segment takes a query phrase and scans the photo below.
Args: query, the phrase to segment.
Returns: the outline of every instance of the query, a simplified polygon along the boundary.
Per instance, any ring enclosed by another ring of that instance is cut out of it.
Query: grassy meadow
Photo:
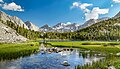
[[[94,41],[96,42],[88,41],[80,41],[76,42],[49,42],[47,43],[53,46],[66,47],[75,47],[83,49],[97,51],[107,53],[115,53],[113,54],[120,52],[120,42],[102,42]]]
[[[0,60],[4,60],[8,59],[9,60],[18,58],[22,56],[27,56],[38,51],[39,49],[39,43],[37,42],[24,42],[26,43],[22,43],[8,44],[0,44]]]

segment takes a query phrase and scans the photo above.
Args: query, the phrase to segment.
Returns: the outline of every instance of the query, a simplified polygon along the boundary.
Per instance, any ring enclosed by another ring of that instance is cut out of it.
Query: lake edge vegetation
[[[32,54],[34,54],[38,52],[39,52],[39,42],[25,42],[23,43],[11,43],[3,44],[5,43],[0,44],[0,60],[3,61],[1,60],[5,61],[3,60],[9,60],[16,59],[21,57],[28,56]]]
[[[107,55],[104,60],[96,61],[98,62],[93,62],[93,64],[91,65],[87,65],[81,66],[79,65],[74,67],[77,69],[98,69],[96,68],[104,69],[108,69],[108,66],[111,65],[115,66],[116,69],[119,69],[120,67],[120,55],[117,55],[115,54],[120,52],[120,43],[118,42],[100,42],[96,41],[98,42],[85,41],[82,41],[78,42],[48,42],[49,45],[60,47],[64,47],[77,48],[75,47],[86,50],[96,51],[104,53],[108,54]]]

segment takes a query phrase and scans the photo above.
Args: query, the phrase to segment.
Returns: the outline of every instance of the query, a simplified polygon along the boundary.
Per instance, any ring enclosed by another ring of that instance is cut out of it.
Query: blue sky
[[[67,23],[67,22],[83,24],[86,20],[92,19],[96,19],[104,17],[112,17],[117,13],[120,11],[120,0],[0,0],[0,6],[1,6],[0,10],[1,10],[13,16],[17,16],[23,20],[23,21],[27,21],[28,20],[35,24],[35,25],[40,26],[38,27],[45,25],[43,24],[47,24],[51,26],[52,26],[60,22],[62,22]]]

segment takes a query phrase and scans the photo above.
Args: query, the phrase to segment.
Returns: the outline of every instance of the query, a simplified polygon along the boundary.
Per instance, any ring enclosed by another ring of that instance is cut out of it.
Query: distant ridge
[[[78,28],[80,25],[76,23],[59,23],[51,27],[47,25],[47,24],[41,27],[40,29],[45,32],[61,32],[59,33],[68,32],[73,32],[77,30],[78,30]]]
[[[102,17],[104,18],[96,19],[91,19],[87,21],[82,25],[78,28],[80,29],[85,28],[90,26],[96,23],[104,20],[108,20],[110,18],[108,17]]]

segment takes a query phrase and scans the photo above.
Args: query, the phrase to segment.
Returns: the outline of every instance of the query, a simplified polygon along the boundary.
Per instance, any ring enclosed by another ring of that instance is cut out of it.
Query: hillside
[[[11,43],[20,42],[28,40],[28,39],[20,35],[14,30],[6,25],[0,22],[0,43]]]
[[[11,21],[12,22],[16,25],[20,25],[18,26],[23,27],[27,29],[28,29],[28,28],[24,22],[19,18],[16,16],[11,16],[2,11],[0,11],[0,20],[1,20],[6,23],[7,21]]]
[[[14,30],[15,32],[16,33],[19,35],[23,36],[21,37],[17,37],[18,40],[22,38],[23,37],[30,39],[35,39],[40,38],[40,32],[38,32],[39,30],[39,28],[30,22],[28,21],[24,23],[21,19],[16,16],[11,16],[2,11],[0,11],[0,22],[1,24],[0,25],[2,30],[2,27],[6,26],[11,28],[13,30],[9,30],[11,31]],[[5,39],[5,37],[3,33],[7,31],[3,30],[1,32],[0,30],[1,41],[0,41],[1,43],[3,38],[6,40],[5,43],[6,41],[7,43],[7,38]],[[14,35],[13,36],[14,31],[12,34],[12,35],[7,35],[7,37],[9,37],[8,40],[11,40],[9,41],[14,42],[12,41],[13,37],[12,39],[11,36],[14,37],[16,37],[16,35]],[[15,40],[16,42],[16,39]]]
[[[78,32],[74,32],[73,36],[72,34],[72,39],[85,40],[104,40],[111,41],[112,40],[119,41],[120,37],[120,18],[115,18],[117,19],[110,19],[99,22],[88,27],[77,31]]]

